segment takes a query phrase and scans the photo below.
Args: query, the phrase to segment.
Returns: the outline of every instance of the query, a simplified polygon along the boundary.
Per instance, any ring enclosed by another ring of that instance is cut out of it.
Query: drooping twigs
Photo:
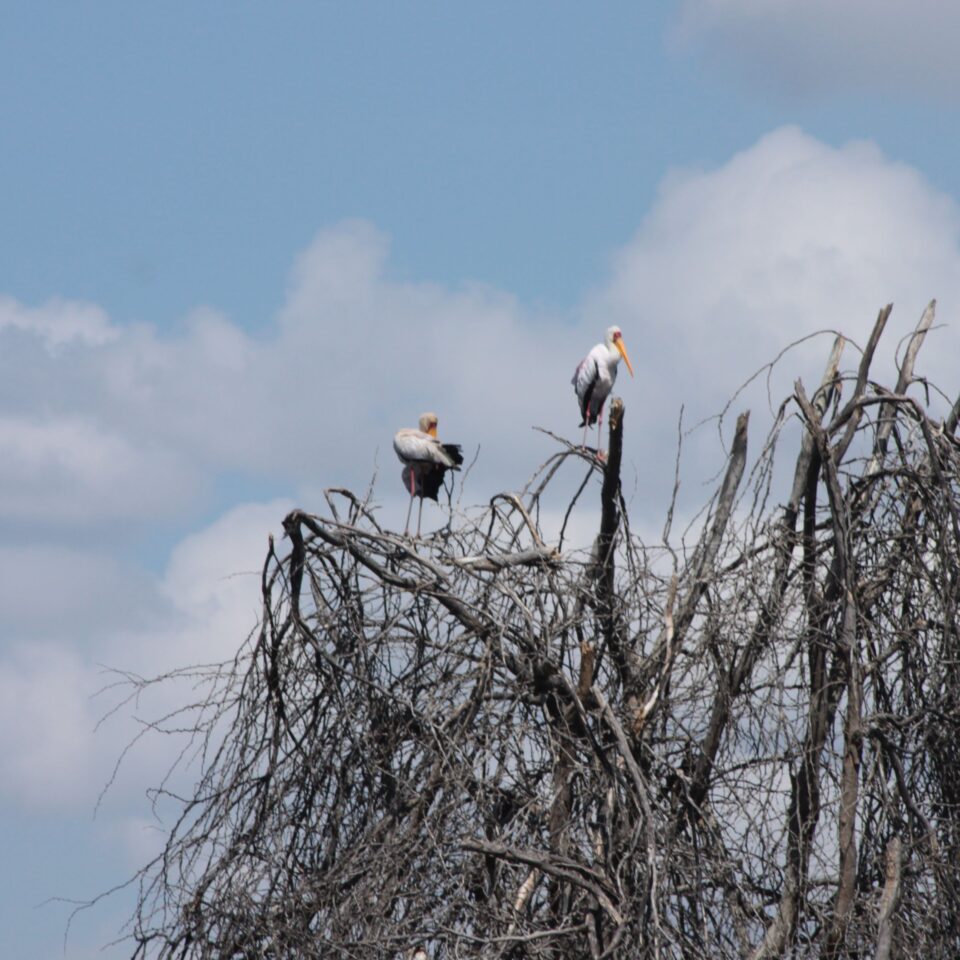
[[[960,452],[952,427],[913,385],[932,331],[933,304],[909,337],[897,371],[878,369],[877,348],[892,316],[885,307],[854,370],[842,368],[844,337],[836,338],[815,392],[798,383],[765,443],[747,443],[748,415],[738,418],[721,477],[688,543],[647,544],[632,531],[662,527],[648,516],[629,525],[619,484],[630,450],[624,406],[611,403],[609,454],[604,462],[548,435],[553,453],[521,494],[497,493],[483,509],[459,514],[440,538],[413,541],[381,526],[370,499],[330,490],[324,514],[292,510],[262,567],[261,624],[231,663],[182,673],[203,694],[156,730],[190,730],[201,759],[186,797],[162,787],[157,806],[173,813],[164,850],[140,872],[130,951],[137,957],[200,958],[569,958],[951,957],[960,955],[960,631]],[[568,518],[588,504],[601,512],[593,549],[576,552],[549,540],[540,527],[541,512]],[[792,450],[779,428],[794,411],[803,429]],[[555,479],[563,475],[577,494],[552,502]]]

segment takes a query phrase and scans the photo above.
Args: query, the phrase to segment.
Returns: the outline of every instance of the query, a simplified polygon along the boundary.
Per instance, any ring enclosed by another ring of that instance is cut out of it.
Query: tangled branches
[[[916,355],[934,314],[931,305],[911,341],[892,390],[870,382],[873,354],[891,311],[883,310],[842,403],[839,338],[820,385],[810,396],[800,382],[749,473],[746,414],[738,420],[725,472],[694,547],[681,553],[652,549],[630,534],[618,486],[624,408],[614,403],[606,465],[569,446],[559,451],[523,496],[500,495],[476,522],[463,521],[429,540],[415,542],[381,528],[368,504],[344,490],[329,493],[329,517],[293,511],[284,522],[290,553],[269,552],[263,568],[261,628],[216,680],[194,728],[209,746],[200,779],[161,855],[142,871],[133,936],[136,957],[657,957],[894,956],[944,957],[960,955],[960,649],[956,606],[960,594],[957,411],[940,424],[909,393]],[[586,460],[601,481],[601,529],[590,554],[560,554],[543,542],[536,520],[538,499],[557,470]],[[782,425],[792,411],[805,425],[786,502],[769,509]]]

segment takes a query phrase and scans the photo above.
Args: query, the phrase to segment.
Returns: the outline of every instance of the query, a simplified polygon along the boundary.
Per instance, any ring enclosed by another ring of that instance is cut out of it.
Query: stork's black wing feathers
[[[461,450],[461,445],[455,444],[442,444],[443,449],[454,463],[454,467],[450,468],[438,463],[425,461],[417,461],[417,466],[414,478],[414,495],[438,501],[439,490],[443,487],[445,475],[448,469],[458,469],[464,460]],[[411,466],[407,465],[403,470],[402,479],[406,490],[410,491],[410,476]]]
[[[590,383],[581,400],[580,406],[582,419],[579,426],[586,426],[589,418],[589,424],[591,427],[596,421],[595,415],[590,420],[590,401],[592,397],[597,378],[595,377]]]
[[[461,444],[450,444],[444,443],[442,446],[444,450],[457,466],[462,465],[464,461]]]
[[[590,404],[596,384],[599,379],[599,369],[594,357],[588,355],[578,366],[572,380],[578,398],[582,420],[579,426],[590,425],[596,422],[596,411],[590,419]]]

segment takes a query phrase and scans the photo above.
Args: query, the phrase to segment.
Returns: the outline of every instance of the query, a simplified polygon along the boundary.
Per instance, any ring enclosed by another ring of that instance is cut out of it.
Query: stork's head
[[[609,348],[617,351],[626,363],[631,376],[634,375],[631,363],[627,354],[621,331],[619,327],[614,325],[608,328],[606,335],[606,343]]]
[[[421,415],[419,422],[419,429],[424,433],[426,433],[435,438],[437,437],[437,433],[438,419],[436,414],[429,412]]]

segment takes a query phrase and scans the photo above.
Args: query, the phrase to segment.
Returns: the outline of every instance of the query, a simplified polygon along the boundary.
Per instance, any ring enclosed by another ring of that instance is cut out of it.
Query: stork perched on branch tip
[[[464,461],[459,444],[441,443],[437,438],[438,417],[433,413],[424,413],[419,420],[419,429],[403,428],[395,434],[393,445],[398,457],[403,464],[402,481],[410,497],[404,535],[408,534],[412,503],[415,496],[420,498],[417,533],[419,538],[422,515],[423,498],[437,500],[447,470],[458,470]]]
[[[618,365],[621,358],[625,361],[631,377],[634,375],[619,326],[611,326],[606,332],[605,342],[596,344],[578,365],[572,380],[579,403],[584,431],[582,445],[586,447],[586,431],[591,426],[598,423],[598,450],[604,403],[611,392],[616,379]]]

